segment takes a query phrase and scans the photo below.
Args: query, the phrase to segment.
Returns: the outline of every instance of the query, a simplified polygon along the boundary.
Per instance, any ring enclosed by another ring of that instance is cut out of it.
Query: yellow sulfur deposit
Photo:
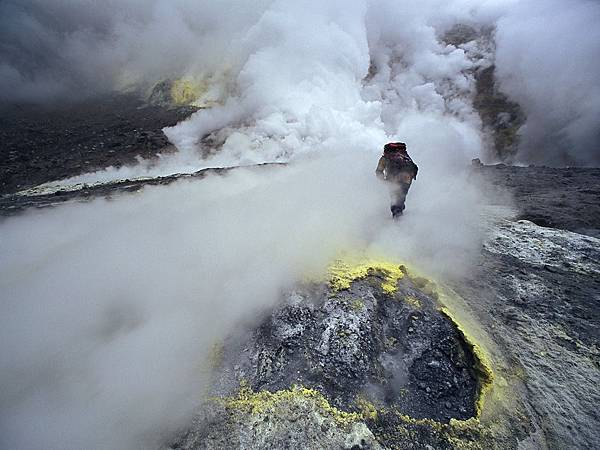
[[[331,406],[327,400],[322,394],[315,390],[306,388],[302,386],[293,386],[288,390],[283,390],[275,392],[264,391],[256,392],[252,391],[248,386],[242,385],[237,397],[217,399],[228,409],[243,411],[252,414],[259,414],[273,410],[279,405],[286,403],[309,402],[315,405],[323,415],[328,417],[335,421],[338,425],[350,425],[362,420],[362,416],[357,413],[353,413],[345,412]]]
[[[364,396],[360,395],[355,399],[355,404],[364,420],[376,420],[378,416],[378,412],[376,406],[371,402]]]
[[[394,294],[397,290],[397,282],[404,277],[403,267],[399,265],[384,261],[365,260],[355,264],[352,264],[343,260],[336,260],[329,268],[329,273],[330,277],[329,282],[332,290],[337,291],[349,289],[352,282],[359,279],[364,278],[371,273],[381,273],[384,279],[381,285],[382,290],[388,294]]]
[[[208,88],[205,82],[189,79],[179,79],[174,81],[171,87],[171,93],[170,91],[172,102],[176,105],[181,106],[194,104]]]
[[[337,259],[329,268],[329,283],[332,291],[336,292],[342,290],[349,289],[353,281],[364,278],[371,274],[379,274],[384,277],[380,288],[386,293],[392,295],[398,291],[397,282],[405,276],[410,276],[414,284],[427,294],[444,304],[444,300],[449,300],[448,295],[433,282],[426,278],[411,276],[405,267],[391,262],[365,258],[366,259]],[[475,360],[475,369],[478,375],[479,383],[479,392],[477,398],[475,419],[480,419],[484,400],[493,383],[494,376],[489,359],[483,349],[461,324],[446,306],[442,306],[439,311],[453,322],[465,342],[470,348]],[[406,296],[403,301],[415,308],[423,307],[420,300],[411,296]]]
[[[480,418],[482,413],[484,400],[487,393],[492,387],[494,376],[489,359],[484,351],[467,332],[463,326],[455,319],[449,309],[443,306],[439,311],[446,316],[449,320],[453,322],[456,328],[462,336],[464,341],[469,347],[474,357],[475,363],[475,370],[477,371],[479,383],[479,391],[476,403],[476,418]]]
[[[404,297],[405,304],[406,303],[414,308],[418,309],[422,307],[422,305],[421,301],[417,298],[413,296],[408,296]]]

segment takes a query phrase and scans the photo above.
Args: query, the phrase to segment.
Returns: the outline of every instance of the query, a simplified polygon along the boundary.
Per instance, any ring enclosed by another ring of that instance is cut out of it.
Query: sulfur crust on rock
[[[380,413],[391,414],[388,410],[380,410],[364,397],[360,396],[355,400],[354,405],[359,412],[345,412],[331,406],[325,397],[319,391],[301,386],[293,386],[289,389],[275,392],[265,391],[255,392],[243,383],[236,397],[216,398],[227,410],[246,415],[276,414],[279,407],[286,404],[291,405],[306,402],[314,407],[322,417],[330,419],[343,429],[348,430],[356,424],[375,423],[378,419]],[[473,418],[466,420],[451,420],[448,425],[431,419],[416,419],[397,412],[393,412],[400,422],[394,433],[395,437],[402,436],[411,440],[415,431],[414,427],[425,427],[450,444],[456,449],[465,449],[482,450],[487,447],[486,439],[486,431],[481,426],[479,419]],[[379,435],[381,444],[391,444],[391,448],[395,448],[394,443],[397,439],[391,438],[384,433]]]
[[[443,314],[453,323],[461,335],[465,343],[469,346],[470,350],[474,357],[475,363],[474,367],[478,374],[479,386],[479,391],[475,407],[476,411],[476,418],[480,418],[483,410],[484,400],[488,392],[492,387],[494,379],[494,374],[491,368],[491,365],[487,356],[483,350],[468,334],[464,328],[453,316],[449,309],[443,306],[439,311]]]
[[[222,397],[215,400],[237,417],[256,417],[276,415],[290,408],[307,408],[316,412],[318,416],[331,420],[347,433],[355,426],[367,427],[375,433],[380,444],[393,448],[404,448],[404,444],[423,438],[426,429],[432,443],[441,441],[455,449],[476,449],[493,448],[493,431],[480,422],[485,398],[494,381],[494,375],[487,354],[444,303],[453,304],[446,291],[425,277],[415,277],[402,265],[375,259],[363,259],[351,263],[346,260],[337,260],[329,269],[329,286],[332,292],[349,289],[354,281],[373,275],[383,278],[380,289],[392,298],[403,301],[417,308],[423,306],[418,298],[394,296],[398,290],[398,281],[407,276],[418,289],[436,294],[431,296],[440,301],[440,312],[452,322],[472,354],[479,382],[475,408],[475,416],[466,420],[451,419],[448,424],[429,419],[417,419],[388,408],[379,408],[363,396],[359,395],[350,407],[351,413],[332,406],[323,394],[317,390],[295,385],[290,388],[274,392],[266,391],[254,391],[243,381],[238,393],[231,397]],[[356,298],[348,307],[360,311],[365,306]],[[384,423],[389,416],[396,417],[391,428]]]
[[[383,408],[377,410],[374,416],[365,418],[370,427],[375,427],[375,434],[379,442],[387,448],[394,449],[417,448],[449,448],[457,450],[488,450],[505,448],[496,440],[497,436],[490,427],[481,423],[479,418],[473,417],[466,420],[451,419],[449,423],[443,423],[429,418],[417,419],[393,409]],[[395,425],[391,426],[387,425],[382,428],[377,426],[380,416],[385,423],[385,417],[395,417]],[[417,442],[422,445],[415,445]]]
[[[255,392],[246,385],[242,385],[237,396],[216,399],[229,409],[252,414],[259,414],[273,410],[278,405],[284,403],[292,403],[300,401],[307,401],[313,403],[323,415],[333,420],[340,426],[348,426],[363,420],[362,414],[350,412],[345,412],[331,406],[325,397],[318,391],[301,386],[293,386],[288,390],[282,390],[275,392],[265,391]]]
[[[378,416],[378,411],[375,405],[371,402],[363,395],[359,395],[356,399],[354,403],[357,408],[360,412],[361,417],[365,420],[376,420]]]
[[[342,290],[349,289],[353,281],[367,277],[371,272],[380,272],[384,277],[381,287],[384,292],[391,295],[398,291],[397,282],[404,277],[403,266],[398,265],[390,262],[373,260],[364,260],[360,262],[353,263],[338,259],[328,269],[330,277],[329,282],[332,291],[336,292]]]
[[[481,448],[479,443],[475,442],[469,442],[455,435],[465,432],[470,432],[481,433],[482,431],[480,421],[476,418],[472,418],[464,420],[451,419],[450,423],[446,424],[430,419],[416,419],[404,414],[397,414],[398,418],[406,425],[418,425],[425,426],[443,435],[457,448]]]
[[[172,85],[170,94],[173,104],[178,106],[193,105],[201,96],[201,95],[207,91],[208,87],[206,82],[190,79],[183,78],[174,81]]]
[[[465,324],[469,319],[461,320],[448,305],[456,305],[457,297],[449,290],[436,287],[438,294],[438,299],[441,305],[440,312],[452,322],[469,348],[474,357],[475,363],[474,368],[477,372],[479,385],[479,390],[475,406],[475,419],[479,420],[483,412],[484,402],[494,387],[498,385],[492,366],[491,360],[484,348],[478,343],[476,338],[471,334]]]
[[[285,404],[291,405],[306,402],[313,405],[320,415],[333,421],[343,429],[349,429],[356,424],[367,422],[372,423],[377,421],[380,413],[385,411],[378,409],[364,397],[358,397],[354,403],[359,412],[345,412],[331,406],[324,396],[316,390],[300,386],[293,386],[288,390],[282,390],[275,392],[263,391],[255,392],[243,384],[237,396],[216,399],[231,411],[237,413],[253,415],[270,414],[276,414],[279,407]],[[453,420],[448,424],[441,423],[430,419],[416,419],[400,413],[395,413],[400,422],[394,434],[404,436],[410,439],[415,431],[412,427],[425,427],[457,449],[485,449],[487,444],[479,439],[483,439],[486,433],[477,418],[473,418],[466,420]],[[381,444],[391,444],[394,449],[393,439],[387,440],[384,434],[379,436]],[[389,410],[384,413],[389,414]]]
[[[416,309],[418,309],[422,307],[422,305],[421,301],[417,298],[413,296],[408,296],[404,297],[405,304],[406,303]]]

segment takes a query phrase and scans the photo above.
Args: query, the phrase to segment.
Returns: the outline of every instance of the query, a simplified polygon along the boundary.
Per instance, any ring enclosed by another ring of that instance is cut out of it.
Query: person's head
[[[389,143],[384,146],[384,154],[402,153],[406,153],[406,144],[401,142],[397,142],[393,143]]]

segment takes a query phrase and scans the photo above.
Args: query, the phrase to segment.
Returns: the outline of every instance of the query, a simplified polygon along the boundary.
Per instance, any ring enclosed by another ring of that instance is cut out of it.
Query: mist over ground
[[[445,195],[428,191],[434,185],[415,186],[411,212],[399,228],[388,216],[387,188],[373,180],[372,155],[356,153],[299,162],[295,167],[236,171],[225,177],[212,177],[199,183],[185,182],[162,188],[150,188],[136,196],[64,207],[10,219],[0,226],[0,288],[3,294],[0,328],[3,349],[0,359],[0,378],[3,388],[0,400],[0,441],[5,448],[100,449],[150,448],[187,420],[202,398],[202,388],[208,380],[208,357],[213,347],[239,320],[252,321],[262,309],[277,302],[283,290],[302,280],[323,274],[328,263],[344,252],[370,251],[399,258],[421,268],[453,273],[468,265],[468,254],[478,249],[475,203],[478,196],[475,185],[460,198],[450,178],[441,182],[448,188]]]
[[[600,58],[600,31],[596,25],[600,19],[600,3],[596,1],[568,1],[552,0],[541,2],[518,2],[497,24],[497,50],[496,61],[501,88],[522,105],[528,120],[521,132],[522,138],[520,159],[525,162],[553,165],[600,165]]]
[[[165,131],[179,152],[136,166],[84,175],[64,183],[101,181],[199,170],[204,167],[242,165],[274,161],[291,162],[286,168],[239,169],[228,176],[147,189],[133,196],[30,213],[0,222],[0,291],[2,295],[0,374],[0,446],[9,448],[80,449],[151,448],[188,419],[207,382],[207,358],[213,346],[241,319],[249,320],[278,300],[281,291],[308,276],[322,273],[329,262],[344,251],[368,251],[406,261],[421,271],[441,277],[456,277],[470,268],[484,233],[479,220],[487,199],[465,170],[471,158],[486,155],[480,120],[473,108],[474,69],[492,62],[493,50],[472,44],[459,48],[441,43],[440,36],[457,23],[496,27],[496,62],[502,88],[525,108],[529,119],[523,133],[525,162],[597,164],[599,95],[597,50],[600,41],[584,28],[597,22],[598,2],[472,1],[401,3],[395,1],[265,2],[151,1],[29,1],[0,3],[0,97],[5,101],[59,102],[129,87],[150,86],[161,78],[184,76],[206,79],[218,104]],[[404,140],[420,170],[407,201],[407,214],[400,223],[391,222],[386,187],[374,178],[374,169],[384,142]],[[200,139],[210,132],[220,151],[201,159],[199,154],[210,149]],[[544,23],[561,24],[561,34]],[[552,52],[561,51],[561,67]]]
[[[303,276],[319,272],[344,242],[357,242],[364,227],[370,228],[385,200],[374,185],[350,197],[344,194],[345,182],[326,177],[323,169],[309,168],[269,173],[241,172],[196,183],[183,183],[164,189],[147,189],[143,195],[111,202],[99,201],[8,221],[2,227],[0,284],[3,294],[1,378],[3,386],[1,432],[2,448],[146,448],[154,434],[178,424],[199,402],[208,370],[206,356],[237,320],[253,318],[256,311],[276,301],[281,290]],[[366,179],[354,170],[346,174],[364,187]],[[360,208],[365,215],[354,215],[354,208]]]

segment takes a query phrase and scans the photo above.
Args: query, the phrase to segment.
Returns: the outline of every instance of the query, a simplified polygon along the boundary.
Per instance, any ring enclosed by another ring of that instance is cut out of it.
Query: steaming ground
[[[398,225],[387,218],[389,206],[385,187],[373,180],[373,157],[363,153],[302,161],[289,168],[236,171],[225,177],[211,177],[201,182],[180,182],[169,187],[147,188],[139,195],[30,213],[4,221],[1,226],[0,286],[4,296],[0,330],[4,349],[0,362],[3,385],[1,423],[2,448],[140,448],[182,423],[201,397],[206,359],[213,343],[227,334],[238,320],[247,320],[276,301],[281,290],[304,277],[322,272],[330,260],[343,251],[373,248],[397,253],[425,266],[435,259],[439,267],[459,267],[457,255],[474,250],[470,214],[477,214],[475,187],[467,197],[451,196],[454,181],[445,179],[447,195],[431,195],[437,184],[425,181],[415,187],[406,221]],[[445,222],[439,220],[449,207],[454,209]],[[403,235],[392,247],[383,244]]]
[[[136,165],[113,167],[51,183],[59,187],[80,183],[102,183],[128,178],[162,176],[207,168],[292,160],[303,153],[327,151],[344,146],[366,149],[393,137],[407,141],[410,148],[427,134],[452,127],[461,139],[435,143],[444,165],[447,152],[469,157],[490,156],[480,135],[481,121],[473,106],[476,71],[495,65],[498,77],[496,86],[521,105],[527,117],[526,124],[515,132],[521,139],[517,162],[559,165],[593,165],[599,163],[600,78],[595,56],[600,50],[595,24],[600,14],[599,3],[583,0],[573,2],[505,1],[478,2],[458,0],[449,3],[429,0],[416,6],[388,1],[369,1],[297,4],[284,0],[254,4],[251,9],[232,0],[217,7],[184,0],[169,2],[155,0],[142,7],[134,0],[97,8],[88,5],[55,3],[66,23],[56,23],[45,9],[48,3],[31,0],[25,3],[9,1],[2,4],[6,26],[2,28],[5,41],[11,43],[0,50],[0,71],[3,75],[0,94],[10,101],[34,102],[77,98],[127,85],[141,90],[164,77],[183,77],[202,82],[198,100],[216,105],[164,131],[179,152],[161,156],[159,161],[145,158]],[[463,44],[447,45],[442,36],[458,22],[472,26],[476,35]],[[64,62],[81,69],[63,73]],[[178,30],[165,40],[163,29]],[[22,57],[26,54],[39,55],[35,60]],[[49,43],[32,42],[46,36]],[[227,24],[215,29],[213,22]],[[66,171],[57,171],[59,179]]]

